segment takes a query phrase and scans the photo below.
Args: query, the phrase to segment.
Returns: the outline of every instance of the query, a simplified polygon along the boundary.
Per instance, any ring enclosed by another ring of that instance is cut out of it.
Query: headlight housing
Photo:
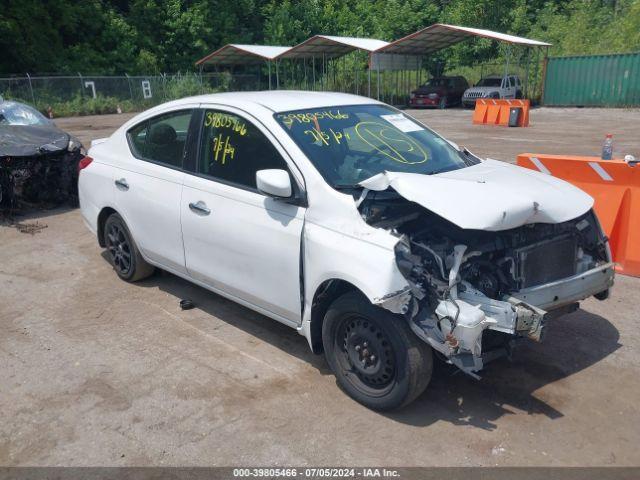
[[[69,152],[73,152],[82,148],[83,147],[81,142],[77,139],[73,137],[70,137],[67,149]]]
[[[436,93],[430,93],[428,96],[428,98],[433,99],[435,99],[439,97],[440,96]]]

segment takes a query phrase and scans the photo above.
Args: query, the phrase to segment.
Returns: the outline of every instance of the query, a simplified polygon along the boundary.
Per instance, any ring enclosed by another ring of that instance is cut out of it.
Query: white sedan
[[[425,389],[431,377],[433,349],[448,362],[474,377],[487,361],[509,352],[517,337],[540,340],[547,320],[577,308],[577,302],[591,295],[606,299],[615,275],[607,241],[592,210],[593,199],[579,189],[552,177],[498,161],[479,159],[398,110],[369,98],[335,93],[276,91],[203,95],[163,104],[134,117],[107,139],[96,140],[80,164],[79,195],[83,219],[108,253],[117,274],[126,281],[142,280],[159,267],[299,330],[315,353],[324,353],[340,387],[356,400],[373,409],[392,409],[409,403]]]

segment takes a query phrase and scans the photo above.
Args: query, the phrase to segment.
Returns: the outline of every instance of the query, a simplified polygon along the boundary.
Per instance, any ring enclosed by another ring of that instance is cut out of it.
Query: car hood
[[[394,172],[381,173],[359,183],[368,190],[381,191],[390,187],[403,197],[418,204],[462,228],[493,231],[507,230],[531,223],[559,223],[573,219],[587,212],[593,206],[593,199],[580,189],[554,177],[503,162],[492,160],[487,160],[477,165],[434,175]]]
[[[0,125],[0,157],[8,156],[12,157],[44,155],[61,151],[67,149],[69,142],[69,135],[54,126],[40,125]]]

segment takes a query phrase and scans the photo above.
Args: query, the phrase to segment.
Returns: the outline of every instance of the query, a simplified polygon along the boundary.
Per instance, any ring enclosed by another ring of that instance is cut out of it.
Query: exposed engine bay
[[[572,220],[556,223],[531,223],[501,231],[463,229],[442,217],[388,189],[381,191],[368,191],[359,203],[359,212],[369,225],[387,230],[398,238],[394,253],[398,268],[409,284],[409,290],[397,293],[380,303],[384,307],[405,315],[415,333],[464,371],[473,375],[488,361],[501,355],[508,354],[518,337],[541,341],[546,320],[576,310],[579,300],[594,295],[600,299],[607,298],[609,288],[613,282],[613,269],[606,239],[592,210]],[[581,283],[576,290],[574,279],[587,272],[591,279],[596,269],[601,269],[606,278]]]
[[[26,205],[57,205],[67,202],[73,206],[77,205],[77,165],[82,156],[79,151],[73,152],[64,151],[60,154],[43,155],[31,157],[0,157],[0,208],[14,210]]]

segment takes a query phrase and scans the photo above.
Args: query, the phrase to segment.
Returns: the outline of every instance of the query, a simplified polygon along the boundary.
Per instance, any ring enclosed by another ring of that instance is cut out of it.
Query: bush
[[[36,107],[48,117],[48,109],[51,108],[55,117],[94,115],[118,113],[118,106],[122,112],[128,112],[135,111],[139,108],[130,100],[124,100],[116,98],[99,95],[95,98],[77,95],[72,99],[68,101],[54,102],[39,102]]]
[[[39,91],[36,107],[48,117],[48,108],[52,109],[54,117],[95,115],[117,113],[119,108],[121,112],[130,112],[141,111],[163,102],[206,93],[213,93],[226,89],[225,81],[220,89],[201,83],[200,77],[191,73],[168,77],[164,83],[158,83],[154,88],[154,97],[150,99],[139,98],[134,100],[120,98],[98,94],[95,99],[88,95],[83,96],[79,93],[69,100],[56,100],[56,94]],[[25,103],[31,103],[28,99]]]

